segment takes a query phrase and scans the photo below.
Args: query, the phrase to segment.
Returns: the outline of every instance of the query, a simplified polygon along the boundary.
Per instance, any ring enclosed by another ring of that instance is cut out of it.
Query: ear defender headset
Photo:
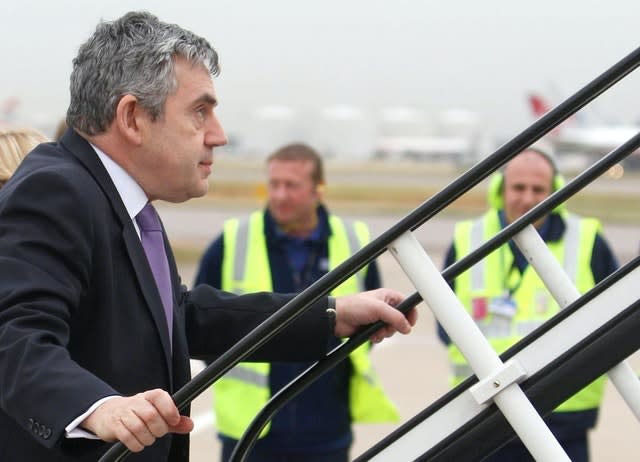
[[[504,208],[504,202],[502,193],[504,181],[504,170],[494,173],[490,179],[487,191],[487,200],[490,207],[497,210]],[[566,183],[565,179],[558,171],[555,159],[549,146],[541,143],[536,143],[521,152],[533,151],[542,155],[552,165],[553,171],[552,190],[554,192],[562,188]],[[559,205],[557,210],[565,205]]]

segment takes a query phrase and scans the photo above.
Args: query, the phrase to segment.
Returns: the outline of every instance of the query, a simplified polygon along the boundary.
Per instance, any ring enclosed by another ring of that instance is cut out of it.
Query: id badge
[[[494,315],[510,319],[514,317],[516,313],[516,304],[514,300],[508,295],[503,295],[503,296],[492,298],[489,307],[489,312]]]
[[[488,301],[486,297],[476,297],[471,300],[472,310],[472,316],[474,320],[482,320],[486,318],[488,314]]]

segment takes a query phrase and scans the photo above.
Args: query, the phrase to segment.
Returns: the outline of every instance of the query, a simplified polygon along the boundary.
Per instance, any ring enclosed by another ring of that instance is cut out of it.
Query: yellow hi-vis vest
[[[496,352],[500,354],[559,312],[559,307],[533,268],[529,265],[522,274],[513,266],[515,257],[507,243],[455,279],[456,293]],[[564,237],[558,242],[546,242],[549,248],[580,292],[584,293],[594,286],[594,280],[590,265],[595,237],[602,227],[596,219],[582,218],[567,213],[562,215],[566,225]],[[462,222],[456,225],[454,236],[455,253],[458,258],[468,254],[499,232],[501,227],[497,211],[491,210],[478,220]],[[596,380],[556,408],[556,412],[582,411],[598,407],[604,393],[605,379],[604,375]],[[449,358],[452,369],[452,382],[455,386],[473,373],[459,350],[452,342],[449,346]],[[515,313],[512,318],[491,314],[491,303],[505,296],[509,289],[513,291],[510,298],[515,304]]]
[[[256,211],[246,220],[230,219],[224,223],[224,257],[222,267],[222,290],[240,294],[261,291],[272,291],[272,280],[264,232],[264,216],[262,211]],[[213,384],[216,419],[219,432],[234,439],[239,439],[254,418],[270,399],[269,379],[270,363],[240,363]],[[398,411],[384,393],[367,354],[371,344],[365,343],[351,353],[352,371],[349,387],[350,414],[354,422],[394,422],[399,420]],[[332,232],[329,242],[329,269],[333,269],[369,241],[369,230],[363,222],[353,221],[350,228],[338,217],[330,215],[329,222]],[[335,296],[357,293],[364,287],[364,269],[345,281],[331,293]],[[265,436],[271,425],[267,425],[259,437]]]

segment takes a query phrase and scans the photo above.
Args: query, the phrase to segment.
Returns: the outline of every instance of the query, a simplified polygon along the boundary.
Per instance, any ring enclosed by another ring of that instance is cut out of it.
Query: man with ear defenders
[[[559,308],[536,273],[513,242],[509,241],[452,282],[452,287],[496,352],[500,354],[558,312]],[[453,243],[446,256],[445,268],[466,255],[523,215],[563,185],[564,181],[558,172],[549,147],[538,142],[509,161],[503,171],[492,177],[488,190],[489,210],[480,218],[456,224]],[[601,233],[601,225],[596,219],[574,216],[561,206],[533,224],[536,229],[582,294],[614,271],[618,265],[616,259]],[[602,376],[558,407],[545,421],[572,461],[589,461],[587,432],[595,425],[605,383]],[[472,374],[462,355],[439,324],[438,331],[440,339],[448,345],[453,386]],[[520,440],[516,439],[489,456],[485,461],[524,461],[533,460]]]
[[[303,290],[369,242],[369,230],[363,222],[345,220],[332,214],[322,205],[324,178],[322,159],[312,148],[303,144],[290,144],[279,149],[267,158],[267,209],[254,212],[246,219],[232,219],[225,222],[223,232],[211,245],[202,258],[195,284],[206,283],[237,294],[257,291],[298,292]],[[250,462],[283,462],[297,460],[308,462],[346,462],[352,440],[351,421],[372,422],[398,421],[398,414],[392,403],[386,398],[371,366],[368,353],[371,344],[365,344],[352,353],[349,361],[345,361],[312,384],[279,412],[261,436],[249,457]],[[238,440],[254,417],[271,396],[309,367],[311,363],[241,363],[213,385],[217,426],[222,444],[222,461],[228,460]],[[349,294],[380,287],[380,276],[374,262],[347,280],[333,291],[332,295]],[[327,347],[329,351],[339,344],[335,338]]]

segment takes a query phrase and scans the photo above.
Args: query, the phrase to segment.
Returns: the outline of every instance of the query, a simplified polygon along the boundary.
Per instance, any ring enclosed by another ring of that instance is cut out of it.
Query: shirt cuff
[[[327,299],[327,307],[326,311],[328,323],[329,335],[335,335],[336,321],[336,315],[337,317],[336,308],[336,301],[334,297],[330,296]]]
[[[70,424],[65,427],[65,438],[77,438],[96,439],[100,439],[98,436],[92,433],[78,427],[80,423],[84,421],[93,411],[103,403],[108,400],[119,396],[117,395],[112,395],[101,399],[96,402],[84,413],[73,420]]]

